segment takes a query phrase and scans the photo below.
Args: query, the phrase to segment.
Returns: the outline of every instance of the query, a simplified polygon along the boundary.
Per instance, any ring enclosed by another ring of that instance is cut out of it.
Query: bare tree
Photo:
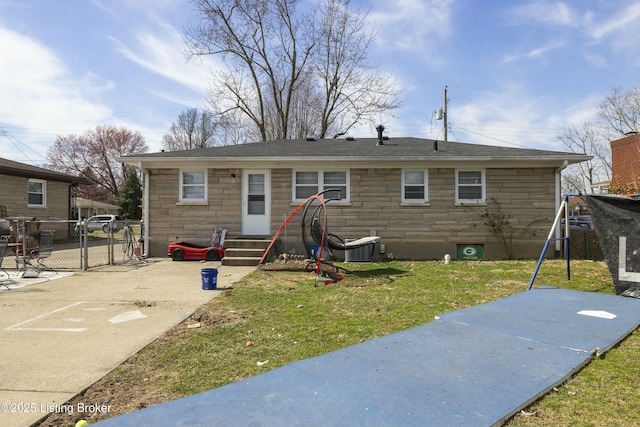
[[[640,88],[634,88],[624,91],[619,88],[615,88],[610,95],[606,95],[604,99],[599,106],[598,116],[602,121],[602,127],[612,131],[621,136],[629,132],[636,132],[640,131]]]
[[[260,139],[250,121],[247,117],[238,110],[230,111],[221,116],[220,126],[216,138],[217,145],[238,145],[256,141]]]
[[[95,130],[90,130],[81,135],[58,136],[54,144],[47,152],[48,166],[57,171],[84,176],[94,184],[90,188],[81,189],[79,195],[112,203],[119,195],[119,191],[131,167],[117,162],[115,158],[146,152],[148,148],[141,133],[137,131],[131,131],[125,128],[106,125],[98,125]]]
[[[362,120],[373,123],[379,113],[397,109],[402,105],[397,99],[399,91],[394,88],[394,83],[391,75],[377,72],[376,67],[368,62],[368,51],[375,38],[374,33],[367,30],[366,15],[350,8],[350,0],[324,0],[321,6],[320,23],[318,27],[317,46],[314,62],[315,69],[323,87],[319,137],[323,138],[328,134],[343,134]]]
[[[215,112],[223,117],[233,111],[240,111],[252,124],[260,140],[295,138],[344,133],[361,121],[374,120],[380,112],[392,110],[400,106],[391,76],[375,72],[377,68],[368,63],[367,52],[374,38],[373,33],[367,31],[365,23],[366,16],[350,9],[350,0],[325,0],[316,11],[299,7],[299,0],[191,0],[200,17],[199,24],[188,27],[185,33],[188,54],[191,58],[203,55],[220,55],[227,69],[214,75],[214,86],[208,98]]]
[[[590,193],[593,184],[611,178],[611,159],[609,141],[603,134],[602,130],[591,123],[586,122],[579,126],[573,125],[564,129],[558,137],[562,143],[563,147],[569,151],[574,153],[591,155],[594,157],[590,160],[578,163],[570,166],[563,174],[565,191],[569,193]]]
[[[263,140],[267,139],[266,123],[270,117],[274,126],[272,133],[275,139],[288,138],[288,127],[293,95],[310,55],[314,42],[312,35],[307,29],[310,23],[305,15],[298,17],[294,12],[299,0],[192,0],[193,5],[201,17],[199,25],[189,26],[185,32],[188,51],[191,57],[203,55],[220,54],[227,65],[227,71],[221,71],[215,77],[217,89],[214,96],[220,100],[226,101],[226,111],[239,110],[251,119]]]
[[[606,95],[600,104],[596,116],[590,121],[578,126],[573,125],[563,130],[558,137],[562,142],[564,147],[573,153],[582,153],[593,156],[593,160],[570,166],[563,173],[563,190],[572,193],[579,192],[586,193],[591,192],[592,184],[612,178],[611,150],[610,142],[623,136],[630,132],[640,132],[640,88],[633,88],[626,91],[616,87],[610,94]],[[617,183],[611,183],[615,187]]]
[[[321,125],[322,121],[321,117],[323,100],[321,95],[318,90],[318,84],[316,79],[312,76],[307,76],[302,81],[295,93],[293,99],[293,106],[290,118],[290,137],[295,139],[309,137],[321,137]]]
[[[176,122],[172,123],[168,133],[164,135],[162,145],[165,150],[170,151],[186,150],[198,148],[204,148],[215,145],[213,139],[219,124],[212,113],[208,111],[195,108],[189,108],[180,114]]]

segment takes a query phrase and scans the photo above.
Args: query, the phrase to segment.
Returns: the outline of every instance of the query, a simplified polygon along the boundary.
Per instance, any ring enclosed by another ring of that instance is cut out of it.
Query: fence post
[[[82,236],[83,232],[81,222],[80,224],[79,219],[74,226],[74,233],[77,233],[78,237],[79,248],[80,268],[81,269],[83,269],[84,265],[82,252],[83,244],[83,238]]]
[[[114,229],[112,224],[110,222],[109,231],[109,237],[108,241],[109,247],[108,251],[109,255],[109,265],[114,265],[115,263],[115,259],[114,248],[115,244]]]
[[[83,269],[86,271],[88,268],[88,226],[85,219],[82,225],[82,236],[83,248],[82,246],[83,253],[84,265]]]

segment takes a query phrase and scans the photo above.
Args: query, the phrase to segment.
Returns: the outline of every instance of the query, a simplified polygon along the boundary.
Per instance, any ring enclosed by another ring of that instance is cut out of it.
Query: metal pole
[[[115,243],[113,227],[113,220],[109,223],[108,242],[108,253],[109,265],[113,265],[115,264],[115,260],[114,249]]]
[[[448,125],[447,104],[447,86],[445,86],[444,91],[444,101],[443,114],[444,134],[444,142],[448,141]]]
[[[565,196],[561,205],[561,206],[556,215],[553,225],[545,243],[544,247],[528,286],[527,291],[531,289],[544,258],[550,242],[552,240],[553,234],[562,215],[564,210],[566,209],[566,204],[567,196]],[[565,226],[568,221],[568,219],[565,220]]]
[[[84,269],[84,258],[83,249],[84,245],[83,240],[83,226],[78,220],[78,222],[74,228],[78,230],[77,231],[79,238],[79,245],[80,265],[80,269]]]
[[[569,209],[569,195],[567,194],[563,197],[563,202],[565,206],[565,225],[566,229],[565,233],[565,249],[567,269],[567,280],[571,280],[570,263],[570,244]]]
[[[84,260],[84,270],[87,270],[89,266],[88,265],[88,234],[87,232],[88,228],[87,221],[85,220],[82,225],[83,240]]]

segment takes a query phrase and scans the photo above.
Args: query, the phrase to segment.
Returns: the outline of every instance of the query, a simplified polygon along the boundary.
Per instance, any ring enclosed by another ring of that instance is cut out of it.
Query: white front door
[[[242,229],[243,235],[264,236],[270,236],[271,232],[270,227],[270,201],[271,197],[270,190],[270,174],[268,170],[244,170],[243,172]]]

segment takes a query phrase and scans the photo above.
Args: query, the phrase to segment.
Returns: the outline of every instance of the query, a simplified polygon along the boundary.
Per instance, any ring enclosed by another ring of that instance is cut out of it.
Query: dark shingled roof
[[[78,184],[89,184],[89,181],[85,178],[66,174],[31,165],[26,164],[2,158],[0,158],[0,174],[30,178],[41,179]]]
[[[520,160],[570,159],[572,163],[588,159],[590,157],[580,154],[541,150],[483,145],[448,141],[437,141],[437,151],[434,150],[434,140],[409,137],[384,139],[382,145],[377,145],[377,138],[370,138],[349,140],[343,139],[325,139],[313,141],[303,140],[280,140],[229,146],[223,146],[200,149],[132,155],[119,159],[123,161],[183,160],[250,159],[279,160],[312,160],[316,159],[333,160],[368,160],[372,161],[387,160]]]

